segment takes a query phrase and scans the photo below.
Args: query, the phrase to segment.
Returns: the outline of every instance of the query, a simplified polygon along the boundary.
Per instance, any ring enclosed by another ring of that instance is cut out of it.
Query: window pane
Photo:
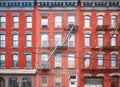
[[[55,57],[55,67],[61,67],[61,54],[56,54]]]
[[[111,57],[111,67],[116,67],[117,63],[116,64],[117,55],[116,54],[112,54]]]
[[[47,77],[45,76],[43,76],[41,82],[42,87],[47,87]]]
[[[100,54],[98,56],[98,66],[103,66],[103,56],[104,55]]]
[[[89,54],[85,54],[84,59],[84,61],[85,67],[89,67],[90,63],[90,55]]]
[[[32,55],[31,54],[27,54],[26,57],[26,67],[31,67],[31,65]]]
[[[0,67],[5,67],[5,54],[0,54]]]
[[[16,77],[13,77],[9,78],[9,87],[19,87],[19,83]]]
[[[90,46],[90,35],[85,35],[85,46],[88,47]]]
[[[41,25],[42,23],[42,28],[47,28],[48,26],[48,18],[46,17],[42,17],[41,23],[42,21]]]
[[[74,35],[70,35],[68,39],[68,46],[71,47],[75,47],[75,36]]]
[[[74,25],[75,23],[75,17],[73,16],[68,16],[68,26],[70,27]]]
[[[61,42],[62,44],[61,39],[61,34],[57,34],[56,36],[55,34],[55,46],[61,46]]]
[[[98,25],[103,25],[103,16],[98,16]]]
[[[111,39],[111,46],[116,46],[116,34],[114,34]]]
[[[111,16],[111,27],[114,27],[112,28],[116,27],[116,16]]]
[[[5,16],[1,16],[0,19],[0,28],[5,28],[6,26],[6,17]]]
[[[41,37],[41,46],[44,47],[48,47],[48,35],[47,34],[43,34]]]
[[[46,64],[48,60],[48,54],[41,54],[41,60],[42,64],[41,62],[42,66],[41,64],[42,67]],[[47,63],[46,68],[47,67],[49,67]]]
[[[13,56],[13,67],[18,67],[18,56],[19,55],[15,54]]]
[[[84,19],[84,27],[86,28],[90,28],[90,16],[85,16]]]
[[[22,87],[32,87],[32,82],[31,78],[23,78],[22,81]]]
[[[68,68],[74,68],[75,67],[74,62],[75,58],[74,60],[74,54],[68,54]]]
[[[18,28],[19,26],[19,17],[18,16],[14,16],[13,19],[13,28]]]
[[[98,36],[98,45],[99,47],[103,46],[103,36],[104,35],[100,34]]]
[[[18,47],[18,35],[13,35],[13,47]]]
[[[61,16],[55,16],[55,28],[61,28],[61,23],[62,19],[61,21]]]
[[[26,16],[26,27],[28,28],[32,28],[32,17],[30,16]]]
[[[32,47],[32,35],[28,35],[27,33],[26,38],[26,47]]]
[[[1,34],[0,37],[0,47],[5,47],[5,43],[6,45],[5,40],[5,35]]]

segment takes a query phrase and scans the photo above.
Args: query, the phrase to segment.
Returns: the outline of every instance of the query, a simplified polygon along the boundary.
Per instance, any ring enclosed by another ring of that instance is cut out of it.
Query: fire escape
[[[52,51],[49,56],[47,62],[46,62],[41,66],[41,70],[50,70],[49,63],[48,65],[49,62],[56,52],[56,51],[61,50],[66,50],[68,47],[65,45],[67,41],[70,36],[70,34],[74,31],[78,30],[78,25],[72,25],[74,24],[70,25],[64,28],[65,31],[69,31],[68,32],[64,40],[63,40],[61,45],[54,46],[54,49],[53,47]]]
[[[97,32],[102,31],[106,33],[106,32],[111,31],[112,32],[110,38],[107,42],[107,43],[100,47],[91,47],[91,50],[96,51],[94,52],[98,52],[96,54],[100,52],[103,51],[116,51],[120,50],[120,46],[117,45],[117,44],[114,46],[110,45],[111,39],[113,38],[114,34],[116,34],[117,31],[120,31],[120,25],[115,26],[117,27],[112,27],[112,28],[108,26],[110,25],[98,25],[97,27],[96,25],[96,30]],[[107,71],[105,71],[110,69],[112,70],[112,68],[106,69],[103,67],[100,68],[100,67],[95,68],[94,66],[95,62],[97,59],[97,55],[95,55],[93,59],[92,58],[92,63],[89,64],[91,65],[87,68],[84,67],[83,70],[86,72],[95,72],[93,71],[97,69],[97,71],[102,70],[106,70],[104,71],[107,72]],[[120,70],[116,68],[116,69],[113,70]]]

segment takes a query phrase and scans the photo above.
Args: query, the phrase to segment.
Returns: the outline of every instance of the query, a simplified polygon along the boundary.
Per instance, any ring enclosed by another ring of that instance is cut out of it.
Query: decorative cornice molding
[[[81,5],[81,9],[84,10],[120,10],[120,0],[81,0],[80,5]]]
[[[39,10],[76,10],[77,9],[78,1],[79,0],[48,0],[50,1],[46,0],[37,0],[37,4],[39,8]]]
[[[0,10],[34,10],[34,0],[0,0]]]

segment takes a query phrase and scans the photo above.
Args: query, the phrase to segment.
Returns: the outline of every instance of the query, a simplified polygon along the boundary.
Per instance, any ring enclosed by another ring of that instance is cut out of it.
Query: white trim
[[[114,16],[112,15],[118,16],[118,13],[117,12],[114,12],[110,13],[110,16]]]
[[[102,74],[98,74],[95,76],[100,77],[104,77],[104,74],[100,73]]]
[[[120,76],[120,73],[112,73],[108,75],[112,77],[113,76]]]
[[[83,77],[91,77],[92,75],[88,73],[87,74],[83,74]]]
[[[36,69],[27,69],[29,70],[21,69],[0,69],[0,74],[35,74],[36,73]]]
[[[118,56],[118,52],[117,51],[113,51],[109,53],[112,54],[117,54]]]
[[[86,16],[86,15],[91,16],[93,14],[90,12],[84,12],[83,15]]]
[[[97,32],[97,34],[105,34],[105,32],[104,31],[101,31]]]
[[[101,15],[104,16],[106,14],[103,12],[99,12],[98,11],[97,16]]]

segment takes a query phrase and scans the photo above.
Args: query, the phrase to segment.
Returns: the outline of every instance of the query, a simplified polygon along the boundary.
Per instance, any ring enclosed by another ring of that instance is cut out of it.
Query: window
[[[32,87],[32,82],[31,78],[23,78],[22,81],[22,87]]]
[[[55,87],[61,87],[61,77],[57,76],[59,77],[55,77]]]
[[[18,54],[14,54],[12,55],[13,57],[13,64],[12,62],[13,66],[14,67],[18,67]]]
[[[55,28],[61,28],[62,24],[61,15],[57,16],[55,16]]]
[[[26,28],[32,28],[32,16],[26,16]]]
[[[46,16],[42,16],[42,21],[41,25],[42,23],[42,28],[48,28],[48,17]]]
[[[112,76],[111,79],[111,87],[119,87],[119,76]]]
[[[13,16],[13,28],[19,28],[19,17],[17,16]]]
[[[48,34],[42,34],[41,39],[41,46],[44,47],[48,47]]]
[[[85,47],[89,47],[90,45],[90,36],[91,35],[87,34],[83,36],[85,37],[85,41],[85,43],[84,41]]]
[[[0,16],[0,28],[5,28],[6,26],[6,17],[4,16]]]
[[[42,87],[47,87],[47,77],[46,76],[42,76],[41,81],[41,83]]]
[[[116,21],[116,19],[117,21],[116,16],[111,16],[111,28],[115,28],[117,23]]]
[[[59,53],[55,55],[55,66],[56,68],[60,68],[61,66],[61,53]]]
[[[5,43],[6,45],[5,40],[5,35],[4,34],[0,34],[0,47],[5,47]]]
[[[13,47],[18,47],[18,35],[17,34],[13,34]]]
[[[116,67],[117,65],[116,61],[117,57],[117,55],[115,54],[111,54],[111,67]]]
[[[32,55],[30,54],[26,54],[26,67],[31,67],[32,63],[31,65]]]
[[[98,34],[98,47],[104,46],[103,45],[103,34]]]
[[[41,62],[42,66],[41,64],[42,68],[49,68],[49,64],[45,65],[48,61],[48,54],[47,53],[43,53],[42,55],[41,53]]]
[[[26,34],[26,47],[32,47],[32,35],[30,34]]]
[[[68,46],[71,47],[75,47],[75,36],[76,35],[72,34],[68,37]]]
[[[89,67],[90,65],[90,54],[85,54],[84,57],[84,65],[85,67]]]
[[[111,46],[116,46],[116,37],[117,35],[115,33],[113,36],[112,34],[111,42]]]
[[[75,67],[75,63],[73,62],[75,62],[75,58],[73,57],[75,57],[74,53],[68,53],[68,68],[74,68]]]
[[[84,27],[86,28],[90,28],[90,16],[86,15],[85,17],[84,15]]]
[[[5,67],[5,54],[1,54],[0,52],[0,67]]]
[[[98,16],[98,25],[103,25],[103,16],[99,15],[101,16]]]
[[[69,15],[68,18],[68,26],[71,27],[75,24],[75,17],[73,15]]]
[[[19,87],[19,83],[16,77],[13,77],[9,78],[9,87]]]
[[[61,46],[62,44],[62,43],[61,40],[62,42],[61,38],[61,34],[56,34],[55,37],[55,46]]]
[[[103,66],[103,54],[98,54],[98,66]]]

